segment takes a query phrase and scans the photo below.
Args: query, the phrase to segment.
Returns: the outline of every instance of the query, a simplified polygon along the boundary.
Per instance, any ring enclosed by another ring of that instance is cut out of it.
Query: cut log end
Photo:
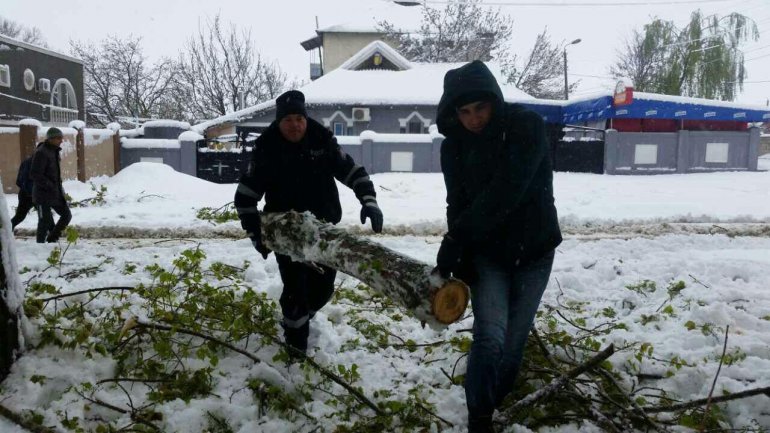
[[[468,306],[470,296],[468,287],[464,282],[454,279],[450,279],[441,287],[435,290],[432,299],[431,306],[434,317],[442,324],[450,324],[460,319]]]

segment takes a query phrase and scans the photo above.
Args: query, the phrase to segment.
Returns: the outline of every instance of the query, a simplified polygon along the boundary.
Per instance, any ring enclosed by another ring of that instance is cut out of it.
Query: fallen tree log
[[[467,308],[469,297],[467,284],[455,279],[446,280],[431,274],[432,266],[403,255],[379,244],[351,234],[328,223],[321,222],[309,212],[262,213],[262,237],[266,246],[279,253],[290,256],[296,261],[320,263],[357,278],[378,292],[392,299],[404,307],[412,311],[417,318],[433,327],[440,327],[458,320]]]

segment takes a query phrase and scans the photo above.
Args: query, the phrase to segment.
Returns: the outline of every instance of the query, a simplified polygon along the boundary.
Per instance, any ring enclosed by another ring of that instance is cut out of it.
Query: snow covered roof
[[[426,63],[410,62],[384,42],[376,41],[368,45],[341,66],[299,89],[304,93],[307,105],[334,105],[338,104],[357,105],[437,105],[443,92],[443,78],[447,71],[461,66],[465,63]],[[275,106],[275,100],[270,100],[254,106],[192,126],[194,130],[203,133],[207,128],[225,123],[238,122]],[[520,90],[513,85],[505,83],[500,67],[495,62],[488,62],[487,65],[500,83],[505,100],[509,102],[536,101],[533,97]],[[392,63],[403,66],[406,70],[355,70],[347,69],[357,67],[377,50]]]
[[[370,24],[350,23],[339,24],[330,26],[316,30],[317,34],[328,33],[383,33],[383,31],[377,28],[377,27],[374,23]]]
[[[339,66],[340,69],[354,70],[359,69],[361,65],[375,54],[378,53],[388,60],[401,70],[407,70],[411,68],[411,62],[386,43],[377,39],[360,50],[350,58]]]
[[[60,53],[51,50],[37,45],[35,45],[22,41],[0,34],[0,42],[3,42],[12,44],[23,49],[28,49],[63,59],[78,63],[82,65],[83,61],[79,59]]]
[[[443,78],[447,71],[461,66],[465,63],[416,63],[412,62],[409,69],[400,71],[382,70],[351,70],[343,68],[336,69],[299,89],[306,95],[306,103],[311,104],[395,105],[437,105],[443,92]],[[493,63],[487,63],[500,84],[506,101],[532,100],[532,97],[510,84],[505,84],[499,67]]]

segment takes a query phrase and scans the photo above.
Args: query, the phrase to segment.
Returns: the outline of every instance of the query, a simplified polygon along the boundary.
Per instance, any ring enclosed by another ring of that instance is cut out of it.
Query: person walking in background
[[[46,132],[46,140],[38,144],[31,163],[30,174],[33,183],[32,196],[38,215],[36,238],[37,243],[56,242],[71,220],[72,216],[68,206],[62,184],[60,164],[61,158],[60,154],[63,134],[60,129],[53,127]],[[52,211],[56,212],[60,217],[54,225]]]
[[[469,433],[493,433],[492,417],[494,410],[513,389],[523,358],[525,344],[551,271],[555,249],[562,240],[553,196],[552,169],[546,142],[544,122],[539,115],[516,104],[505,104],[499,84],[484,63],[475,61],[447,72],[437,115],[438,130],[446,137],[441,146],[441,165],[447,192],[447,232],[442,241],[437,257],[437,271],[445,278],[453,275],[469,283],[474,316],[473,337],[465,379]]]
[[[375,190],[366,170],[342,150],[332,132],[316,121],[307,117],[304,96],[300,91],[292,90],[279,96],[276,101],[276,119],[256,140],[251,161],[236,190],[234,205],[242,224],[257,251],[266,259],[271,251],[262,243],[260,215],[257,204],[265,196],[264,212],[308,211],[321,220],[334,224],[341,220],[342,211],[335,179],[352,189],[361,204],[360,218],[362,225],[369,217],[374,233],[381,233],[383,224],[383,215],[377,204]],[[326,266],[293,261],[288,255],[276,254],[279,270],[284,286],[280,300],[283,316],[282,324],[286,343],[303,355],[307,350],[310,322],[315,313],[327,303],[333,294],[336,271]]]
[[[30,172],[32,160],[32,155],[22,161],[19,167],[17,175],[16,184],[19,188],[18,199],[18,205],[14,216],[11,221],[14,229],[25,219],[29,212],[34,206],[32,197],[33,189],[33,183],[30,177]]]

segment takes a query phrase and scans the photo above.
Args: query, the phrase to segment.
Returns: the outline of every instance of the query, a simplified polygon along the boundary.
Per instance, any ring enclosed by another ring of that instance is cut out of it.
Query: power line
[[[589,6],[606,7],[629,6],[667,6],[687,4],[722,3],[736,0],[668,0],[666,1],[625,1],[609,3],[597,2],[589,2],[583,1],[571,3],[562,2],[556,3],[531,2],[525,1],[516,1],[502,2],[500,1],[486,2],[481,3],[486,6],[525,6],[548,7],[578,7]],[[430,4],[449,4],[453,2],[446,0],[424,0],[423,3]]]
[[[745,59],[744,62],[747,62],[756,60],[768,57],[770,57],[770,54],[766,54],[764,55],[748,59]]]

